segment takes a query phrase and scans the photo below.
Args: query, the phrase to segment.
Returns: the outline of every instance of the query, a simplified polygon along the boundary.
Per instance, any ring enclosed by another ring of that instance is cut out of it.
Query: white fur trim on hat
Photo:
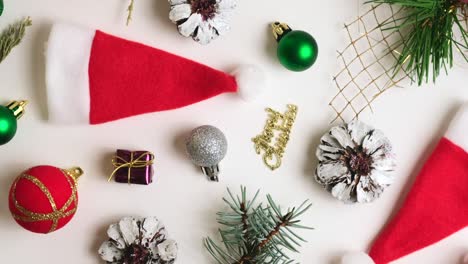
[[[86,29],[64,24],[56,24],[53,27],[48,40],[46,54],[46,80],[48,103],[49,120],[56,123],[62,123],[66,124],[77,123],[84,123],[89,124],[90,105],[89,78],[88,70],[91,50],[95,34],[95,30]]]
[[[466,102],[460,109],[456,115],[453,119],[445,136],[451,141],[468,152],[468,102]]]

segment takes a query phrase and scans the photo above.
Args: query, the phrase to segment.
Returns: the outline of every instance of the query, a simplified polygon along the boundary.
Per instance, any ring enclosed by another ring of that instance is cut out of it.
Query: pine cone
[[[169,0],[171,7],[169,18],[173,23],[177,24],[180,34],[186,37],[191,37],[196,41],[203,45],[208,44],[219,36],[225,34],[230,30],[229,19],[230,15],[237,5],[237,0]]]
[[[103,243],[99,249],[99,254],[106,263],[117,264],[173,264],[177,256],[177,243],[171,239],[167,239],[167,232],[163,224],[155,217],[140,218],[136,217],[125,217],[116,224],[111,224],[107,232],[110,239]]]
[[[396,167],[395,158],[390,141],[380,130],[374,129],[359,121],[353,121],[353,122],[334,127],[320,139],[321,141],[316,153],[319,160],[319,164],[316,170],[316,180],[336,198],[346,203],[357,203],[372,202],[381,195],[385,188],[391,185],[394,180],[392,173]]]

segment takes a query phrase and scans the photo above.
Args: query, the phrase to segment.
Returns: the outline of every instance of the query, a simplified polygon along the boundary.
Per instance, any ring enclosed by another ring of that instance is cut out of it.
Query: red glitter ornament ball
[[[65,226],[72,218],[76,212],[78,203],[77,182],[78,177],[84,172],[79,168],[75,168],[68,170],[64,170],[51,166],[38,166],[29,169],[16,178],[10,189],[9,200],[9,206],[11,214],[18,224],[24,228],[32,232],[45,234],[53,232]]]

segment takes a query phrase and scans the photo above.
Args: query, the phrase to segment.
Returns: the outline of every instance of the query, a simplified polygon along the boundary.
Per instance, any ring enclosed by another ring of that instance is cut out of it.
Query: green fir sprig
[[[299,217],[305,213],[312,205],[306,200],[299,207],[290,209],[284,212],[273,200],[271,196],[267,195],[267,205],[258,204],[257,206],[256,201],[259,195],[259,190],[252,200],[248,200],[246,188],[241,186],[241,195],[234,196],[228,188],[229,199],[223,198],[223,201],[230,207],[231,211],[218,213],[218,223],[223,226],[219,231],[223,243],[219,245],[209,237],[204,240],[205,247],[218,264],[287,264],[295,262],[286,254],[285,249],[296,253],[302,242],[307,242],[297,234],[293,229],[313,229],[299,224],[300,222]]]
[[[15,46],[19,45],[23,38],[27,27],[32,25],[32,20],[28,17],[11,25],[1,33],[0,38],[0,63],[2,62]]]
[[[460,19],[462,17],[466,18],[466,11],[467,5],[459,0],[371,0],[367,3],[388,4],[403,7],[405,12],[404,17],[394,19],[379,25],[382,30],[398,30],[405,33],[401,43],[402,49],[394,69],[395,76],[399,71],[404,70],[413,80],[417,81],[418,85],[429,82],[430,75],[434,84],[441,71],[446,71],[453,66],[453,60],[454,52],[459,52],[467,63],[468,59],[464,53],[468,48],[468,34]],[[460,39],[455,39],[455,30],[461,33]]]
[[[2,14],[4,9],[4,5],[3,0],[0,0],[0,17]]]

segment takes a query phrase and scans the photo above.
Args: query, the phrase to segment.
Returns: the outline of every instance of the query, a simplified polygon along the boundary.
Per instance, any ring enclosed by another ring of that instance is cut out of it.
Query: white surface
[[[375,114],[364,114],[361,119],[384,131],[393,142],[399,158],[395,184],[374,204],[346,206],[320,188],[313,178],[316,161],[314,154],[320,136],[328,129],[333,113],[327,104],[336,91],[330,78],[334,72],[336,49],[342,46],[343,39],[342,23],[357,14],[357,1],[343,0],[318,1],[302,0],[290,1],[268,0],[242,1],[233,17],[232,30],[228,35],[204,47],[180,36],[168,17],[169,6],[166,0],[137,0],[133,22],[129,28],[125,26],[127,0],[41,0],[7,0],[5,13],[0,19],[1,28],[23,16],[31,15],[34,22],[24,41],[0,66],[0,94],[2,103],[15,99],[29,99],[28,112],[21,120],[18,134],[10,144],[0,147],[0,251],[2,263],[18,263],[77,264],[100,263],[97,252],[99,246],[106,238],[105,231],[109,225],[128,215],[154,215],[163,220],[171,235],[180,245],[179,264],[201,264],[213,263],[202,245],[202,237],[216,234],[215,212],[223,209],[222,196],[226,195],[226,185],[236,190],[243,183],[253,192],[260,187],[264,194],[270,193],[285,206],[299,203],[309,198],[314,204],[303,223],[315,227],[314,231],[302,232],[307,241],[297,259],[303,263],[338,264],[344,252],[365,250],[399,204],[416,174],[446,128],[461,102],[468,99],[467,70],[458,68],[451,71],[450,76],[440,78],[438,84],[419,88],[395,89],[383,95],[374,105]],[[43,47],[53,23],[59,21],[79,23],[161,48],[227,71],[242,63],[261,64],[273,78],[270,90],[257,103],[245,103],[235,95],[226,95],[179,110],[141,116],[98,126],[63,127],[47,123]],[[80,205],[74,220],[64,229],[46,236],[36,235],[23,230],[11,218],[7,206],[8,189],[12,181],[22,171],[37,164],[50,164],[62,167],[81,166],[86,172],[79,184]],[[265,106],[284,111],[287,102],[299,105],[299,115],[281,168],[272,174],[255,153],[250,139],[262,131],[266,117]],[[184,153],[183,137],[190,129],[203,124],[215,125],[225,132],[230,144],[228,155],[222,163],[221,183],[211,183],[190,163]],[[289,72],[282,68],[275,57],[275,44],[267,24],[277,19],[287,22],[294,28],[305,30],[315,35],[320,47],[318,62],[311,70],[301,73]],[[157,157],[156,182],[149,186],[139,186],[106,182],[110,171],[110,157],[116,148],[143,149],[153,151]],[[396,264],[442,264],[459,263],[468,249],[468,229],[403,259]]]
[[[349,253],[344,255],[342,258],[341,264],[374,264],[374,262],[370,257],[370,256],[363,252],[351,252]]]
[[[61,24],[56,24],[52,27],[51,32],[46,45],[46,83],[48,99],[48,117],[50,122],[70,124],[89,124],[90,103],[89,80],[88,72],[91,49],[95,34],[95,30],[73,26],[65,23]]]
[[[454,118],[449,127],[446,134],[446,137],[466,151],[468,151],[468,103],[465,103],[457,113]]]

